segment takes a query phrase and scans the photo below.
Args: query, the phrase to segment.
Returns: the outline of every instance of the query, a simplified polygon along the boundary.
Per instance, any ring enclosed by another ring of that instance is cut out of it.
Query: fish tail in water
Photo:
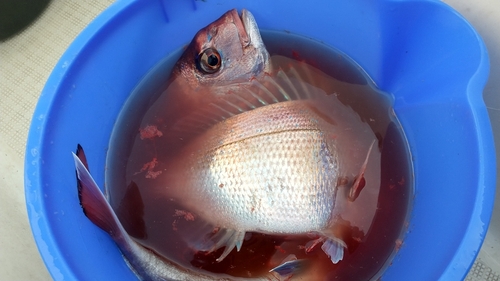
[[[73,153],[77,176],[78,194],[81,206],[85,215],[96,225],[110,235],[118,246],[129,266],[141,280],[215,280],[208,276],[204,276],[185,271],[175,266],[166,260],[162,259],[151,251],[143,247],[133,240],[127,233],[101,191],[90,174],[88,168],[87,160],[82,147],[78,145],[77,153]]]

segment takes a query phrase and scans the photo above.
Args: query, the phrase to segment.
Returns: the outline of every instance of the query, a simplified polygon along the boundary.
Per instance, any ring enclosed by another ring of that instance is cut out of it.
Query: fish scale
[[[236,116],[218,124],[204,134],[187,149],[189,157],[182,156],[181,174],[184,183],[183,194],[178,196],[201,213],[208,214],[209,220],[216,225],[240,231],[257,231],[272,233],[300,233],[324,230],[329,224],[335,200],[339,170],[334,140],[326,138],[331,134],[332,125],[319,118],[310,107],[310,101],[292,101],[262,107]],[[192,153],[192,147],[199,147],[196,152]],[[203,196],[193,196],[193,194],[203,194]]]

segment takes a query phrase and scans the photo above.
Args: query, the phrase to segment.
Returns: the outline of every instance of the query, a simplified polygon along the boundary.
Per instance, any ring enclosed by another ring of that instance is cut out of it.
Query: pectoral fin
[[[338,263],[339,261],[343,259],[344,253],[344,248],[346,248],[346,244],[341,240],[336,238],[327,238],[323,243],[322,247],[321,248],[329,257],[334,264]]]
[[[359,173],[349,191],[348,199],[353,202],[359,195],[366,183],[364,176],[366,169],[369,157],[375,143],[375,139],[370,146],[365,160],[361,168]]]
[[[311,252],[318,244],[323,243],[321,248],[330,259],[335,264],[342,260],[344,255],[344,248],[348,248],[345,242],[340,239],[333,236],[327,237],[329,236],[323,236],[319,238],[311,241],[306,245],[306,253]]]

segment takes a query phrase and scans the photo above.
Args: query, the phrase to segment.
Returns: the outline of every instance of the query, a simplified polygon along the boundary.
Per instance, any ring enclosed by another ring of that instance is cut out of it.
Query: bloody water
[[[330,75],[339,87],[330,95],[353,108],[370,127],[377,137],[380,154],[379,172],[368,182],[357,200],[351,203],[352,212],[341,215],[337,227],[347,245],[343,260],[334,265],[318,246],[308,253],[303,249],[311,239],[307,234],[290,236],[248,233],[240,252],[234,251],[219,264],[214,260],[222,254],[223,248],[212,253],[198,252],[187,246],[185,237],[199,231],[206,231],[206,222],[200,220],[197,214],[184,208],[182,202],[169,197],[168,191],[162,192],[162,177],[165,172],[164,167],[189,140],[181,138],[174,142],[164,141],[166,123],[165,112],[160,104],[164,95],[168,95],[166,82],[173,65],[180,55],[180,51],[171,55],[157,65],[137,87],[123,108],[112,135],[107,159],[106,186],[110,202],[128,233],[139,242],[164,257],[190,269],[209,273],[243,277],[264,276],[272,268],[279,265],[289,254],[308,261],[300,272],[294,275],[291,280],[367,280],[379,278],[398,250],[404,243],[404,233],[408,224],[408,214],[410,210],[414,179],[408,146],[400,125],[393,113],[390,95],[378,91],[362,69],[343,54],[318,42],[282,32],[262,32],[262,37],[271,56],[278,55],[307,63]]]

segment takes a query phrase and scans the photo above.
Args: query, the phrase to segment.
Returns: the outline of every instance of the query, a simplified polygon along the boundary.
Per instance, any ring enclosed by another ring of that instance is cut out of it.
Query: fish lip
[[[261,37],[260,32],[255,19],[251,12],[245,9],[242,9],[241,13],[239,16],[243,24],[246,33],[249,39],[247,46],[250,45],[256,48],[260,48],[264,47],[264,45]]]
[[[256,64],[257,69],[263,73],[267,73],[271,71],[271,65],[269,62],[269,54],[265,46],[260,33],[258,26],[254,17],[251,12],[245,9],[242,9],[240,19],[242,22],[249,42],[242,48],[246,48],[250,47],[257,51],[257,55],[256,59],[260,62]]]

